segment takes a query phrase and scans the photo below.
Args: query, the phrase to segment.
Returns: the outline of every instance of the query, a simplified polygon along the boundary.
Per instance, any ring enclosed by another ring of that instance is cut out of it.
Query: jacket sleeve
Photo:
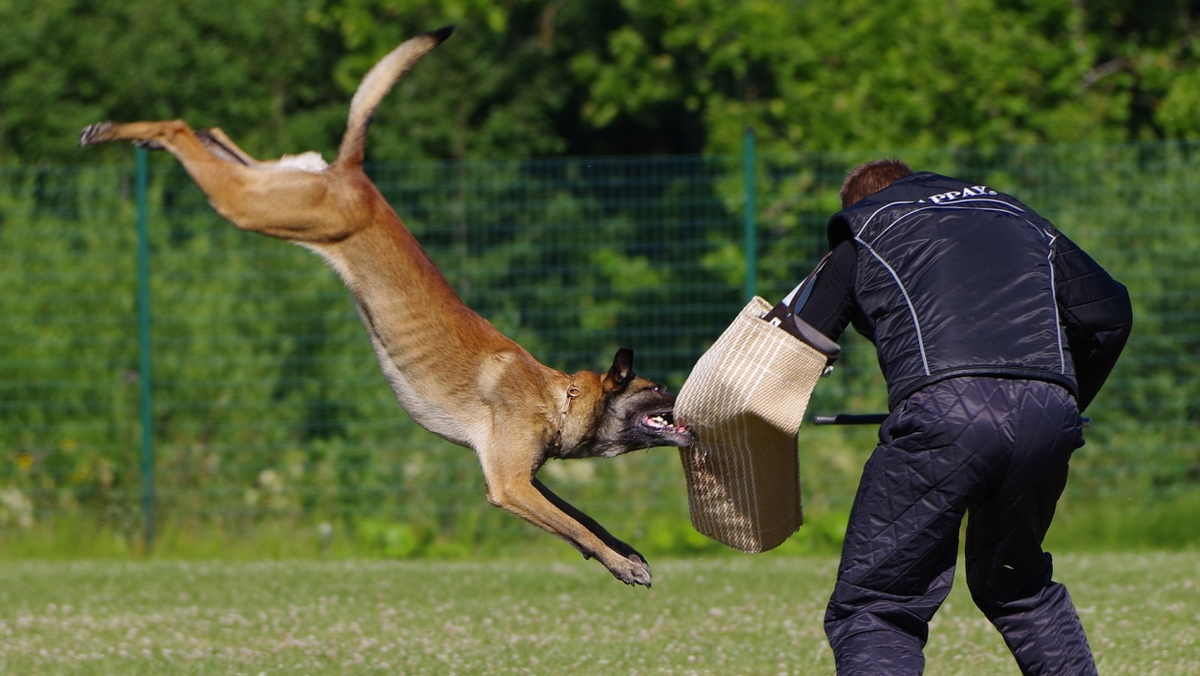
[[[1054,274],[1057,299],[1076,373],[1078,385],[1077,401],[1081,411],[1087,408],[1098,393],[1115,365],[1126,343],[1132,327],[1132,310],[1127,289],[1115,280],[1086,253],[1065,236],[1060,234],[1055,241]]]
[[[854,282],[857,264],[857,254],[853,241],[845,240],[834,247],[828,261],[814,281],[812,294],[804,305],[796,309],[799,318],[813,327],[831,340],[838,340],[848,325],[854,320],[857,329],[859,322],[855,313]]]

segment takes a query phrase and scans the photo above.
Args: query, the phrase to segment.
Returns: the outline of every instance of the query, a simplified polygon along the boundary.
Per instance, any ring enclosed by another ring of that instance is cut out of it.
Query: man
[[[965,548],[967,581],[974,601],[1002,635],[1024,674],[1096,674],[1093,657],[1067,589],[1052,580],[1051,556],[1040,548],[1066,481],[1069,457],[1082,443],[1080,415],[1103,385],[1128,337],[1133,317],[1127,291],[1050,223],[1018,201],[987,186],[913,170],[898,160],[878,160],[853,169],[840,190],[843,208],[827,225],[832,253],[799,317],[836,341],[849,323],[874,343],[888,387],[889,416],[880,428],[879,444],[866,465],[851,512],[837,581],[824,621],[840,674],[920,674],[929,622],[951,588],[963,515],[968,517]]]

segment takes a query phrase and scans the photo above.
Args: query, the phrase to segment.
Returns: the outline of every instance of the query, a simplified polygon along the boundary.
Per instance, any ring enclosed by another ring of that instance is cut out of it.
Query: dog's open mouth
[[[671,410],[644,415],[641,420],[642,425],[650,429],[657,435],[669,439],[672,445],[684,447],[691,444],[693,440],[693,433],[685,426],[676,424]]]

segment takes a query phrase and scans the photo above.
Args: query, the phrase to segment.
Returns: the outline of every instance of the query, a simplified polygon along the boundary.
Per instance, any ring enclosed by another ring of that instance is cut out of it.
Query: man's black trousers
[[[1037,381],[973,377],[940,381],[918,391],[894,410],[880,429],[880,443],[866,465],[850,517],[836,586],[826,613],[826,631],[835,654],[839,674],[920,674],[925,666],[922,651],[928,635],[928,623],[949,592],[953,578],[962,519],[968,515],[965,549],[966,577],[974,601],[1002,635],[1024,674],[1096,674],[1094,663],[1078,616],[1064,586],[1052,581],[1051,557],[1040,548],[1066,481],[1069,457],[1082,443],[1079,412],[1072,396],[1058,385]]]

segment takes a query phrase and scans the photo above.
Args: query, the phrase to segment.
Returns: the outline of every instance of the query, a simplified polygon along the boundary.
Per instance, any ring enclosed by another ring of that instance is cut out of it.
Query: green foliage
[[[679,105],[703,119],[707,150],[735,152],[744,126],[759,130],[764,148],[777,151],[796,149],[822,151],[898,147],[921,148],[1112,140],[1162,132],[1193,137],[1199,130],[1187,108],[1195,104],[1195,88],[1186,84],[1196,71],[1193,24],[1196,9],[1159,7],[1147,21],[1144,7],[1116,6],[1094,10],[1072,2],[1012,3],[989,0],[930,4],[857,2],[757,3],[688,2],[627,0],[630,23],[610,35],[606,54],[577,56],[576,71],[591,80],[591,100],[582,111],[599,127],[622,114],[640,118]],[[1180,115],[1140,117],[1138,111],[1165,101]],[[1156,20],[1159,30],[1152,35],[1113,28]],[[1113,60],[1111,49],[1127,54]]]
[[[83,0],[15,0],[0,4],[0,100],[2,104],[5,159],[31,161],[50,158],[80,161],[74,142],[83,126],[105,119],[186,119],[197,126],[222,125],[252,152],[307,143],[344,123],[345,93],[332,88],[327,35],[311,22],[317,3],[303,0],[174,0],[170,2],[94,2]]]
[[[80,128],[103,119],[184,119],[197,127],[220,125],[252,153],[267,157],[313,149],[330,156],[341,134],[350,94],[371,64],[407,36],[456,23],[457,35],[417,68],[384,105],[367,151],[374,157],[392,160],[675,153],[736,153],[744,127],[755,127],[767,152],[877,151],[884,148],[990,147],[1019,144],[1196,138],[1200,133],[1196,5],[1188,2],[965,0],[919,3],[818,0],[811,2],[721,2],[714,0],[284,0],[11,0],[0,5],[0,164],[82,160],[73,145]]]

